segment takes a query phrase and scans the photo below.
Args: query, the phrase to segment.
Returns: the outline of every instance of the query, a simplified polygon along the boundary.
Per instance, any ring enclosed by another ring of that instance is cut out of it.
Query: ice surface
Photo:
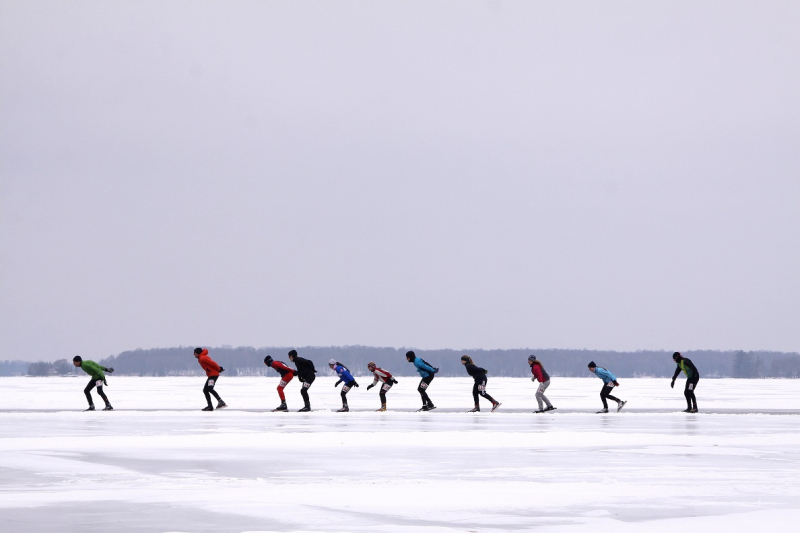
[[[535,415],[534,384],[527,379],[490,378],[488,391],[504,403],[500,411],[471,414],[471,380],[464,378],[436,378],[429,391],[438,411],[417,414],[416,378],[402,378],[389,395],[389,412],[377,414],[377,388],[366,392],[367,378],[349,395],[352,413],[333,413],[340,403],[333,378],[320,377],[311,389],[314,413],[264,413],[277,404],[277,378],[222,378],[217,389],[231,407],[224,411],[201,413],[203,378],[110,378],[107,391],[116,411],[83,413],[85,378],[0,378],[5,394],[0,426],[0,530],[17,532],[286,531],[456,532],[493,531],[621,532],[694,530],[713,531],[796,531],[800,522],[800,380],[701,380],[698,390],[699,415],[683,414],[682,380],[671,390],[668,379],[625,379],[616,393],[631,403],[623,412],[598,416],[600,380],[556,378],[547,393],[559,411]],[[297,382],[286,389],[291,409],[301,407]]]

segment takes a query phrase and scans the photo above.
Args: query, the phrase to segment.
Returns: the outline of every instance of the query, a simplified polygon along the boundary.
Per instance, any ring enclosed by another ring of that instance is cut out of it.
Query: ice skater
[[[488,380],[487,375],[487,370],[476,366],[470,356],[465,355],[461,357],[461,362],[465,367],[468,374],[474,378],[474,383],[472,391],[472,395],[474,400],[474,408],[468,412],[480,412],[479,396],[484,398],[492,403],[492,412],[500,407],[501,403],[495,400],[486,391],[486,385]]]
[[[367,365],[369,371],[373,373],[374,378],[373,383],[367,386],[367,391],[380,382],[381,383],[380,388],[379,395],[381,403],[381,407],[378,411],[382,412],[387,410],[386,407],[386,394],[394,384],[399,383],[389,372],[378,367],[374,361],[370,361]]]
[[[84,360],[79,356],[73,357],[73,365],[80,368],[90,375],[90,380],[84,390],[85,395],[88,401],[89,407],[85,411],[94,411],[95,408],[91,394],[91,390],[96,387],[98,395],[104,400],[105,404],[104,411],[114,410],[103,390],[103,386],[107,384],[104,372],[113,373],[114,369],[104,367],[93,361],[89,360]]]
[[[287,385],[295,376],[295,370],[289,367],[281,361],[274,361],[270,355],[267,355],[264,360],[265,365],[273,369],[279,373],[281,377],[277,390],[281,403],[277,408],[273,409],[273,412],[282,411],[284,412],[288,410],[285,397],[284,390]]]
[[[535,355],[530,355],[528,358],[528,363],[531,369],[533,376],[531,380],[538,383],[538,388],[535,396],[538,404],[539,409],[535,413],[541,413],[556,409],[544,394],[545,390],[550,386],[550,377],[539,360],[537,359]],[[545,409],[543,406],[543,401],[547,406]]]
[[[602,367],[598,367],[592,360],[588,365],[589,370],[599,378],[603,380],[604,384],[603,388],[601,390],[600,395],[604,408],[597,413],[608,413],[608,408],[607,399],[616,401],[618,405],[617,410],[618,412],[624,407],[627,402],[610,395],[611,392],[615,386],[619,386],[616,376],[606,369]]]
[[[334,359],[329,359],[329,367],[337,373],[339,379],[335,384],[336,388],[342,381],[344,384],[341,391],[341,396],[343,405],[341,409],[337,410],[337,412],[348,412],[349,410],[346,394],[352,387],[359,387],[359,386],[347,367]]]
[[[413,351],[408,351],[406,354],[407,361],[413,363],[422,379],[419,384],[418,391],[420,393],[423,405],[420,411],[429,411],[435,408],[427,393],[427,389],[431,383],[439,369],[432,366],[419,357],[417,357]]]
[[[677,367],[671,381],[671,387],[674,388],[675,382],[681,371],[685,372],[686,378],[686,383],[684,393],[687,403],[687,409],[683,412],[694,413],[698,412],[695,391],[699,381],[699,372],[691,360],[682,356],[679,352],[675,352],[672,357],[677,364]]]
[[[314,383],[316,370],[312,361],[298,356],[297,351],[294,349],[288,352],[289,360],[294,363],[297,369],[296,374],[301,384],[301,388],[300,392],[304,402],[304,407],[298,410],[298,412],[306,412],[311,411],[310,401],[308,393],[308,389]]]
[[[210,395],[213,395],[217,400],[217,409],[227,408],[227,405],[221,398],[215,390],[215,386],[220,374],[225,370],[209,357],[208,350],[199,347],[194,349],[194,355],[197,359],[200,365],[206,373],[207,377],[203,390],[203,393],[207,401],[207,407],[203,408],[202,411],[213,411]]]

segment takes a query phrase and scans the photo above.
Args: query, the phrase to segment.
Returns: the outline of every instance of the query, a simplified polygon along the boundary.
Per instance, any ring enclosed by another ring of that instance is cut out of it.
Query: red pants
[[[284,387],[294,378],[294,374],[289,373],[282,377],[277,389],[279,396],[282,402],[285,402]]]

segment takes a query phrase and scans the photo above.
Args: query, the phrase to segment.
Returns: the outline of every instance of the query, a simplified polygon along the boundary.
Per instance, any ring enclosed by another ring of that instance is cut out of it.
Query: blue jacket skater
[[[333,369],[337,374],[342,382],[346,384],[353,382],[355,380],[348,370],[341,364],[336,364]]]
[[[617,379],[615,375],[606,369],[598,366],[595,370],[595,374],[598,378],[602,379],[605,384],[611,383],[617,381]]]
[[[413,363],[421,377],[424,378],[429,376],[435,374],[436,369],[427,364],[419,357],[415,357]]]

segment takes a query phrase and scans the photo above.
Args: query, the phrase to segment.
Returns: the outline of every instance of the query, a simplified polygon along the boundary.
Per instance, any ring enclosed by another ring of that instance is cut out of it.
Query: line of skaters
[[[287,355],[294,368],[267,355],[263,363],[277,372],[281,377],[277,389],[281,404],[272,411],[288,411],[284,389],[296,376],[301,384],[300,392],[305,406],[299,412],[312,411],[308,390],[314,382],[317,371],[312,361],[299,356],[296,350],[290,350]],[[216,390],[216,385],[224,369],[210,357],[208,349],[197,347],[194,354],[207,376],[203,389],[207,405],[202,411],[214,411],[211,395],[217,400],[216,410],[228,407]],[[82,368],[91,378],[84,391],[89,404],[87,411],[95,411],[91,391],[94,387],[105,403],[104,410],[114,410],[102,388],[107,384],[106,373],[113,373],[114,369],[104,367],[95,362],[76,356],[72,359],[74,366]],[[693,362],[676,351],[672,357],[677,366],[669,386],[674,387],[677,378],[682,371],[686,376],[685,394],[687,409],[683,412],[698,413],[695,391],[699,381],[699,373]],[[468,412],[477,412],[481,411],[479,399],[483,398],[491,403],[491,411],[498,409],[502,404],[486,392],[488,370],[476,365],[470,356],[464,355],[460,360],[466,371],[474,380],[472,392],[475,407]],[[428,394],[428,390],[439,370],[411,351],[407,351],[406,360],[414,365],[421,378],[417,389],[423,402],[419,411],[429,411],[436,408]],[[527,359],[532,375],[531,380],[538,385],[535,395],[538,405],[537,414],[557,409],[544,394],[552,380],[540,360],[531,354]],[[608,400],[616,401],[618,413],[628,402],[611,395],[614,388],[620,386],[618,379],[612,372],[590,361],[587,369],[603,381],[600,397],[604,408],[597,413],[609,413]],[[387,394],[398,381],[389,371],[379,367],[371,360],[366,366],[373,375],[373,382],[365,388],[379,387],[380,411],[387,411]],[[359,386],[348,367],[332,358],[327,364],[339,377],[336,387],[343,383],[341,391],[342,407],[336,412],[349,412],[347,392]]]

